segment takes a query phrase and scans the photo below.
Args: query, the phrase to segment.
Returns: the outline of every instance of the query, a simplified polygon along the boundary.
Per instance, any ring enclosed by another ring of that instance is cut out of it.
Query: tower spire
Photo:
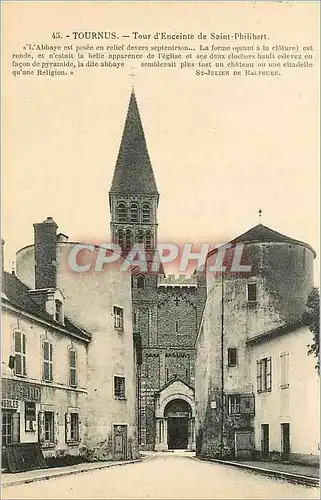
[[[137,103],[134,87],[133,85],[132,89],[120,147],[110,191],[111,194],[121,193],[126,195],[131,194],[143,194],[158,195],[158,192],[150,159],[148,151],[144,132]]]

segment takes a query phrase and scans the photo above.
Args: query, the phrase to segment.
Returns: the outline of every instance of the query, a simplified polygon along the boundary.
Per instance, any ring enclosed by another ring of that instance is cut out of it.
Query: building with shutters
[[[31,290],[14,275],[3,271],[2,284],[2,450],[10,452],[10,445],[16,443],[40,443],[45,457],[63,455],[79,455],[84,451],[85,437],[83,426],[86,416],[85,412],[87,400],[87,348],[91,337],[89,333],[74,324],[64,313],[64,296],[60,289],[51,289]],[[7,456],[4,452],[3,459],[5,465]]]
[[[102,272],[91,271],[78,273],[71,269],[68,262],[70,251],[74,249],[78,242],[70,242],[65,234],[57,234],[57,225],[51,217],[42,222],[34,224],[35,234],[34,244],[23,248],[17,254],[16,267],[18,277],[32,289],[32,294],[37,295],[39,289],[60,290],[64,297],[59,308],[76,324],[83,330],[90,333],[90,340],[86,348],[86,395],[84,433],[87,459],[94,460],[134,458],[138,456],[137,433],[136,368],[135,366],[136,350],[134,343],[132,324],[131,273],[120,270],[124,258],[120,256],[117,262],[104,268]],[[95,260],[101,249],[96,246],[90,256]]]
[[[196,345],[196,414],[197,452],[198,456],[254,457],[311,462],[318,462],[319,422],[319,381],[313,356],[307,356],[308,346],[312,341],[312,335],[308,327],[302,323],[302,317],[309,292],[313,289],[313,263],[316,252],[307,244],[290,238],[260,224],[231,242],[231,249],[226,252],[224,264],[228,262],[235,243],[244,244],[244,263],[251,263],[251,271],[241,274],[226,272],[217,275],[207,271],[207,300]],[[215,258],[215,251],[207,260],[207,270],[211,260]]]
[[[39,442],[46,458],[68,455],[82,455],[88,460],[120,460],[138,457],[137,435],[136,354],[132,327],[131,272],[120,271],[123,257],[113,266],[109,265],[105,272],[78,273],[71,270],[68,261],[68,256],[77,243],[69,242],[67,236],[57,232],[57,224],[49,216],[44,222],[34,224],[34,243],[17,252],[16,270],[17,275],[4,272],[3,287],[3,347],[2,351],[3,375],[3,404],[8,406],[3,416],[2,434],[5,447],[16,441],[23,443]],[[95,259],[101,248],[96,246],[91,256]]]

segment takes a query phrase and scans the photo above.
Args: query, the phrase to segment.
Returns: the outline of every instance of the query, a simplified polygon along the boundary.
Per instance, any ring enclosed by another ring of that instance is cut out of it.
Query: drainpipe
[[[221,434],[220,438],[221,452],[222,454],[223,444],[224,422],[224,286],[223,273],[222,271],[221,286]]]

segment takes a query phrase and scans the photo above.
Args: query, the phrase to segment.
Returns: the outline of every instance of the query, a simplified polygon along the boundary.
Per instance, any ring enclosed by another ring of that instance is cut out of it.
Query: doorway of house
[[[167,431],[168,441],[167,439],[168,449],[187,449],[189,438],[189,428],[191,416],[191,407],[185,400],[179,399],[174,399],[167,404],[164,411],[164,415],[167,420]]]
[[[114,455],[114,460],[125,460],[127,457],[127,425],[114,425],[114,450],[113,457]]]
[[[290,424],[288,423],[281,423],[281,458],[284,460],[289,460],[290,450]]]
[[[262,424],[261,427],[261,455],[263,459],[268,459],[269,457],[269,424]]]
[[[178,418],[172,417],[174,418],[168,418],[168,449],[186,449],[188,444],[188,418]]]

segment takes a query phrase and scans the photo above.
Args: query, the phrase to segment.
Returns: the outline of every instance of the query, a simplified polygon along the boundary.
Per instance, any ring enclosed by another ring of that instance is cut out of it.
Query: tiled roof
[[[299,321],[289,324],[285,324],[274,328],[268,331],[262,332],[252,337],[248,338],[245,344],[251,345],[259,343],[268,341],[269,342],[274,338],[293,331],[297,329],[301,328],[306,325],[304,325],[303,321]]]
[[[147,194],[158,195],[158,192],[150,159],[147,147],[143,128],[135,95],[133,90],[130,97],[129,105],[120,147],[113,178],[110,193],[133,194]]]
[[[312,247],[308,244],[304,242],[294,239],[276,231],[271,229],[263,224],[258,224],[244,233],[229,242],[233,245],[237,243],[249,243],[262,242],[271,243],[275,242],[277,243],[281,242],[302,245],[308,248],[313,252],[314,256],[316,256],[316,253]],[[214,249],[216,250],[210,252],[209,255],[214,253],[219,249]]]
[[[163,391],[163,390],[171,385],[176,382],[180,382],[182,383],[193,391],[195,390],[195,389],[181,378],[177,376],[174,376],[164,384],[156,393],[159,393]]]
[[[2,272],[2,287],[3,299],[8,301],[13,305],[19,308],[23,311],[32,314],[41,320],[44,320],[52,325],[53,328],[62,328],[73,334],[87,341],[91,338],[90,334],[79,327],[71,321],[68,317],[64,316],[64,325],[55,322],[45,309],[40,306],[37,302],[30,297],[29,292],[30,288],[18,279],[16,275],[6,272]]]

